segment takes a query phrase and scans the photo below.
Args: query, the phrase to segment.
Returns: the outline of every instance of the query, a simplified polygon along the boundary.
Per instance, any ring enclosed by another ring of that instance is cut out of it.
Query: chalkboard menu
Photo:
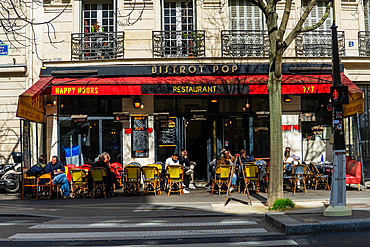
[[[149,157],[149,146],[148,125],[148,116],[132,116],[131,119],[131,156],[133,157],[140,158]]]
[[[177,119],[171,119],[167,120],[164,120],[160,121],[159,141],[159,145],[162,146],[176,146],[176,124],[175,120]]]

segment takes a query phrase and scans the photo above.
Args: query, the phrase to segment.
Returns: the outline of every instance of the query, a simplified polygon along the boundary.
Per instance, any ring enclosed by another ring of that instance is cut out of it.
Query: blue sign
[[[7,56],[8,54],[8,45],[4,44],[3,43],[0,39],[0,56]]]
[[[349,41],[349,47],[353,47],[354,45],[354,41]]]

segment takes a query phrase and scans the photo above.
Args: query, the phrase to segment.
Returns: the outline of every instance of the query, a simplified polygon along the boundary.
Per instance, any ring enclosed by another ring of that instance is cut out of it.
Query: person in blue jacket
[[[55,171],[60,172],[62,172],[56,174],[52,181],[55,184],[59,185],[60,189],[61,192],[64,198],[69,198],[70,196],[69,184],[68,179],[66,176],[65,171],[64,165],[60,162],[58,156],[53,156],[51,162],[48,163],[44,168],[44,172],[49,173],[51,173],[53,177]]]

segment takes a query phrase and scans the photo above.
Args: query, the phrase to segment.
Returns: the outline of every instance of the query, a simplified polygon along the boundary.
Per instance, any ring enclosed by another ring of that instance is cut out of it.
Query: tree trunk
[[[281,83],[282,75],[281,71],[282,63],[282,55],[283,51],[281,45],[277,43],[278,32],[277,23],[277,16],[275,9],[271,9],[269,17],[267,19],[267,26],[269,31],[270,51],[269,55],[270,61],[268,85],[267,86],[269,94],[270,127],[270,174],[268,195],[267,202],[267,206],[271,207],[276,199],[283,198],[283,171],[282,158],[283,154],[282,139],[282,124],[281,91]]]

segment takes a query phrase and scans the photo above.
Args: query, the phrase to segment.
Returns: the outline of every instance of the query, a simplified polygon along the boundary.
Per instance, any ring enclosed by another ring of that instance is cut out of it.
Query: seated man
[[[165,170],[167,170],[168,165],[180,165],[179,158],[179,154],[178,152],[174,152],[171,157],[167,158],[165,162]],[[188,194],[186,193],[191,193],[184,188],[183,189],[183,193]]]
[[[182,166],[183,166],[186,180],[184,178],[184,182],[187,188],[188,187],[190,189],[196,189],[194,185],[194,170],[196,163],[192,161],[190,161],[187,155],[187,151],[186,149],[182,149],[181,152],[181,156],[179,156],[179,161]],[[189,176],[190,178],[190,183],[189,180]]]
[[[54,171],[60,172],[64,172],[56,174],[52,181],[55,185],[56,184],[60,186],[60,193],[61,191],[63,197],[65,198],[69,198],[70,196],[69,184],[68,179],[66,176],[65,171],[64,165],[60,162],[58,156],[53,156],[51,162],[48,163],[44,168],[44,172],[47,173],[51,173],[53,177],[54,175]]]

